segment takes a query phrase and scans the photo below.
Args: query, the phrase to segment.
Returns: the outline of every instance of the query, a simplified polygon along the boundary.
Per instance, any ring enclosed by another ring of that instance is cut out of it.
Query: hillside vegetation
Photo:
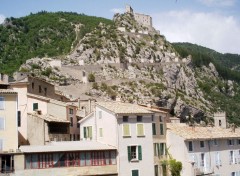
[[[238,110],[240,107],[240,87],[239,89],[240,77],[239,69],[240,61],[240,56],[236,54],[222,54],[210,49],[200,46],[194,44],[186,43],[173,43],[173,45],[176,50],[182,57],[186,57],[190,54],[192,57],[192,62],[195,67],[196,72],[198,76],[198,85],[204,93],[204,97],[214,105],[216,111],[220,109],[226,111],[228,118],[229,122],[232,122],[240,125],[239,113]],[[210,62],[213,63],[221,79],[214,77],[209,77],[209,75],[203,74],[202,69],[203,66],[208,66]],[[235,93],[233,94],[229,93],[232,91]],[[230,81],[235,81],[233,83]]]
[[[0,25],[0,70],[4,73],[11,74],[15,71],[18,70],[21,64],[25,63],[26,60],[35,57],[42,57],[49,56],[47,57],[58,56],[63,55],[69,53],[71,49],[78,43],[79,39],[83,37],[86,33],[91,32],[100,22],[108,24],[114,24],[111,20],[106,19],[97,17],[89,16],[82,14],[62,12],[50,13],[44,11],[36,14],[31,14],[28,16],[20,18],[7,18],[4,23],[5,24]]]
[[[222,78],[236,81],[240,83],[240,73],[239,75],[240,67],[240,55],[226,53],[228,54],[222,54],[215,51],[211,49],[194,44],[188,43],[173,43],[173,45],[175,49],[182,57],[186,57],[191,54],[194,66],[199,67],[203,66],[204,65],[209,65],[210,62],[214,64],[218,72]]]

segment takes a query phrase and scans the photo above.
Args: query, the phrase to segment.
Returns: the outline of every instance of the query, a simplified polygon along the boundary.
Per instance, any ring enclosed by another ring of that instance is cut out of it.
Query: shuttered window
[[[160,135],[164,135],[164,125],[162,124],[160,124]]]
[[[33,103],[33,111],[36,110],[38,110],[38,103]]]
[[[142,160],[142,149],[141,145],[137,145],[139,146],[129,146],[127,147],[128,157],[128,161],[131,161]]]
[[[156,124],[154,123],[152,123],[152,134],[155,135],[156,135]]]
[[[132,170],[132,176],[139,176],[139,171],[137,170]]]
[[[130,136],[130,125],[128,124],[123,124],[123,136],[128,137]]]
[[[137,136],[144,136],[144,125],[142,124],[137,124]]]
[[[91,140],[92,136],[92,126],[86,126],[88,127],[83,127],[84,138],[90,138]]]

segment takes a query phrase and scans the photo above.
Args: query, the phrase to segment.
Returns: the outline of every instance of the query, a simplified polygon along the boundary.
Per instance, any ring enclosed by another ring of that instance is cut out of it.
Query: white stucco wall
[[[139,170],[139,175],[142,176],[153,176],[154,174],[154,164],[153,147],[152,126],[151,115],[143,115],[143,121],[141,122],[136,122],[136,116],[138,115],[130,115],[129,117],[129,121],[125,123],[131,124],[130,125],[131,137],[123,137],[123,126],[122,117],[118,117],[118,128],[119,134],[118,138],[119,142],[118,144],[119,160],[119,176],[124,176],[128,175],[131,176],[131,172],[136,169]],[[127,146],[131,146],[132,145],[141,145],[142,147],[142,159],[143,160],[134,162],[128,161],[128,155]],[[138,123],[142,123],[144,124],[144,128],[145,136],[143,137],[137,137],[137,128],[136,124]],[[142,114],[137,114],[140,115]]]
[[[91,140],[89,139],[84,139],[84,127],[91,126],[92,126],[92,138],[93,136],[92,140],[96,140],[96,133],[95,118],[94,113],[92,114],[90,114],[89,117],[85,117],[88,119],[83,119],[85,120],[81,121],[80,126],[80,140]]]
[[[2,109],[0,109],[0,117],[4,119],[4,123],[3,125],[4,127],[5,128],[0,130],[0,137],[2,144],[2,151],[6,151],[8,152],[10,150],[16,151],[16,150],[18,147],[18,141],[17,122],[17,94],[0,94],[0,97],[4,97],[4,108]]]
[[[117,137],[118,133],[117,128],[117,121],[115,115],[109,111],[104,110],[100,109],[102,108],[96,107],[96,112],[95,110],[96,116],[96,120],[97,128],[96,130],[97,140],[101,142],[115,146],[117,146]],[[103,131],[103,137],[100,137],[99,130],[101,127]],[[100,112],[102,113],[102,117],[100,119],[99,115],[99,111]]]

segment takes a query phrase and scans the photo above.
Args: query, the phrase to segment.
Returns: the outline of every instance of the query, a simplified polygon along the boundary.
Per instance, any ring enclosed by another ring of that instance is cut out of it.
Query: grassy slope
[[[85,33],[89,32],[95,28],[101,22],[109,24],[114,24],[111,20],[106,19],[97,17],[87,16],[83,14],[61,12],[53,13],[43,12],[39,12],[39,13],[20,18],[7,18],[5,24],[0,25],[0,72],[11,74],[18,69],[20,65],[28,59],[35,57],[53,56],[57,56],[69,53],[72,45],[76,37],[76,33],[74,29],[75,28],[74,24],[82,24],[85,26],[82,26],[78,37],[81,38]]]

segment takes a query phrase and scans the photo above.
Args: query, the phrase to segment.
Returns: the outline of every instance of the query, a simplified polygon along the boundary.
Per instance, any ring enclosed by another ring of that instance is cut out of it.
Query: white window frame
[[[145,132],[144,123],[137,123],[136,126],[136,131],[137,137],[144,137],[145,136]],[[139,125],[142,124],[143,126],[143,135],[139,135],[138,132],[138,125]]]
[[[129,123],[123,123],[122,126],[122,136],[125,137],[131,137],[131,127]],[[124,125],[128,125],[129,129],[129,135],[124,135]]]
[[[0,117],[0,118],[4,120],[3,124],[4,122],[3,127],[3,129],[0,129],[0,131],[4,131],[6,127],[5,117],[4,119],[4,117]]]
[[[0,105],[0,110],[4,110],[5,108],[5,97],[1,96],[0,97],[0,101],[3,105],[2,106],[2,109]]]

